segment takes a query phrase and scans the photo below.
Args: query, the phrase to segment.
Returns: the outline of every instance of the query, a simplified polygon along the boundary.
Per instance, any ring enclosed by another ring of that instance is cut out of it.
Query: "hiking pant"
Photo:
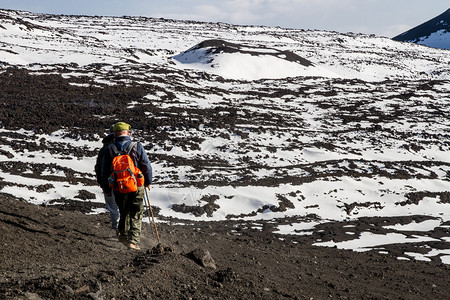
[[[110,217],[112,229],[117,230],[118,230],[119,212],[117,204],[116,205],[114,194],[111,194],[111,196],[107,196],[105,193],[104,196],[106,205],[106,209],[107,209],[110,215]]]
[[[126,236],[129,242],[134,244],[138,244],[140,240],[140,236],[142,224],[142,219],[144,210],[143,206],[144,192],[144,186],[138,188],[138,191],[131,193],[124,193],[114,192],[115,200],[119,209],[120,217],[118,227],[120,234]]]

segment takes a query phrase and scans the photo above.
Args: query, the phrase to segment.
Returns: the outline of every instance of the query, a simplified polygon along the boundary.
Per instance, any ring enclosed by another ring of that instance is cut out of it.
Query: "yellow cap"
[[[124,122],[118,122],[114,124],[113,129],[115,131],[130,130],[131,127],[132,126]]]

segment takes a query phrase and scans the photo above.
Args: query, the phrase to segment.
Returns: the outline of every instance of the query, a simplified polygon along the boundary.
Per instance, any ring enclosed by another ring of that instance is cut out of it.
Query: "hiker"
[[[110,195],[114,194],[115,200],[119,208],[120,216],[118,227],[118,239],[130,249],[140,250],[139,246],[143,212],[143,204],[145,188],[150,186],[152,179],[152,168],[146,152],[141,143],[133,143],[130,137],[130,131],[131,125],[123,122],[117,122],[113,127],[115,137],[113,143],[105,150],[103,164],[103,190],[106,195]],[[141,171],[136,177],[143,177],[143,185],[135,187],[137,190],[133,192],[127,192],[127,190],[122,190],[122,184],[113,176],[118,176],[114,170],[113,162],[115,157],[124,156],[128,154],[134,164],[133,168],[136,167]],[[112,191],[111,184],[114,188]]]
[[[94,168],[95,170],[97,182],[103,191],[103,160],[105,149],[113,142],[114,136],[113,126],[111,126],[109,134],[102,140],[103,145],[98,154],[95,166]],[[112,228],[115,232],[118,236],[118,230],[119,212],[118,207],[115,201],[113,194],[108,195],[105,193],[103,193],[106,205],[106,208],[110,215],[111,225]]]

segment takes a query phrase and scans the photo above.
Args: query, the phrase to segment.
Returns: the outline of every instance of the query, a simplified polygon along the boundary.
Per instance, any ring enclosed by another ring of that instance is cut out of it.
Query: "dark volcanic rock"
[[[85,215],[78,212],[64,211],[50,207],[40,207],[0,194],[0,222],[2,230],[0,237],[0,254],[2,258],[0,284],[0,295],[5,299],[40,299],[188,299],[211,299],[317,299],[336,298],[359,299],[446,299],[450,291],[448,283],[449,266],[437,263],[401,261],[390,255],[359,253],[328,248],[311,247],[303,243],[294,243],[280,240],[269,231],[256,231],[242,227],[238,234],[233,233],[243,222],[196,223],[191,225],[171,225],[164,223],[159,225],[161,238],[175,246],[174,252],[156,256],[144,250],[154,248],[156,240],[149,224],[144,224],[140,252],[130,251],[109,234],[108,214],[94,215]],[[188,249],[203,249],[190,252],[200,260],[211,256],[206,253],[211,251],[221,269],[205,268],[183,254]]]
[[[202,249],[198,248],[188,253],[187,256],[188,257],[192,259],[203,267],[215,269],[217,268],[216,264],[209,251],[205,249]]]

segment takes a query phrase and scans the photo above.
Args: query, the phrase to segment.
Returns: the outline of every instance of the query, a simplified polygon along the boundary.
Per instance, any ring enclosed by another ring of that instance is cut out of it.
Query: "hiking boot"
[[[128,249],[133,250],[140,250],[140,247],[136,244],[131,243],[128,245]]]

